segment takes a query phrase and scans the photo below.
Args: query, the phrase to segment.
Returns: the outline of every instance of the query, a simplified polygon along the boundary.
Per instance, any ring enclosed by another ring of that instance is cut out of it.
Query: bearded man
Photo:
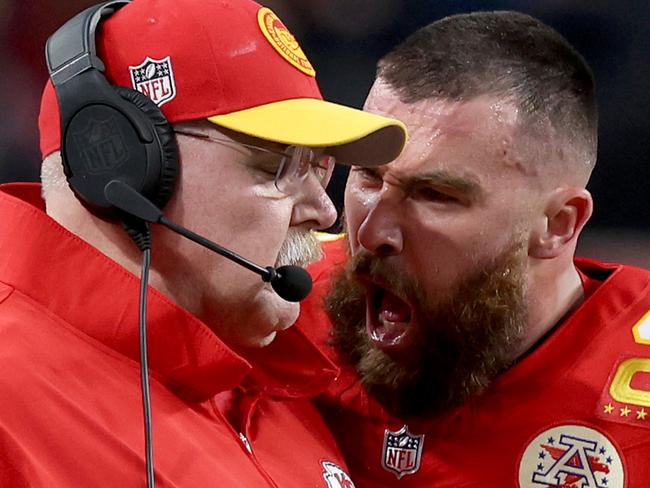
[[[345,194],[347,237],[326,244],[326,258],[312,268],[316,289],[299,322],[344,369],[337,382],[319,402],[343,450],[357,486],[520,487],[644,486],[648,479],[650,388],[645,374],[650,367],[650,272],[632,267],[574,258],[577,240],[593,209],[592,197],[586,187],[597,158],[597,113],[593,75],[585,61],[562,36],[536,19],[514,12],[484,12],[448,17],[421,29],[379,62],[378,77],[364,106],[368,111],[401,119],[409,129],[410,140],[401,157],[381,168],[352,167]]]

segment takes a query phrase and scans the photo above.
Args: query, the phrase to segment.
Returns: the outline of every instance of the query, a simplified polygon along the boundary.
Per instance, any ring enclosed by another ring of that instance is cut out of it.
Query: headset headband
[[[55,87],[59,87],[75,76],[89,69],[97,69],[104,72],[104,65],[96,54],[95,34],[98,25],[102,18],[110,15],[120,8],[129,3],[131,0],[113,0],[105,3],[89,7],[68,21],[49,38],[46,47],[46,61],[50,77]]]

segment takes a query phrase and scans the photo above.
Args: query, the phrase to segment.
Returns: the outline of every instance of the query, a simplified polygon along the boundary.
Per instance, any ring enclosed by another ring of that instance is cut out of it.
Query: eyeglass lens
[[[331,156],[323,155],[316,156],[310,148],[302,146],[290,146],[286,152],[290,153],[291,157],[284,157],[281,162],[276,178],[276,187],[281,191],[285,193],[289,193],[295,190],[297,186],[301,184],[309,174],[310,167],[314,175],[322,186],[325,187],[329,181],[335,165],[335,158]]]

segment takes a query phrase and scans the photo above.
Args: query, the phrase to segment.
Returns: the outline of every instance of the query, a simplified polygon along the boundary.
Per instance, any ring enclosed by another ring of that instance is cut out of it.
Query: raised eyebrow
[[[479,197],[482,193],[482,188],[478,181],[478,179],[470,175],[455,175],[443,170],[438,171],[428,172],[417,175],[404,177],[398,177],[401,184],[405,189],[411,189],[422,185],[443,187],[451,189],[461,194],[471,197]]]

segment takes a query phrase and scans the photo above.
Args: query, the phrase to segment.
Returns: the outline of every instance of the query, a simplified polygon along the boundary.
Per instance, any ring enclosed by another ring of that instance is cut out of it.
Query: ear
[[[584,188],[572,188],[557,188],[550,194],[544,211],[544,215],[532,231],[529,246],[529,256],[541,259],[552,259],[569,250],[573,252],[577,240],[584,226],[591,216],[593,211],[593,200],[591,194]]]

